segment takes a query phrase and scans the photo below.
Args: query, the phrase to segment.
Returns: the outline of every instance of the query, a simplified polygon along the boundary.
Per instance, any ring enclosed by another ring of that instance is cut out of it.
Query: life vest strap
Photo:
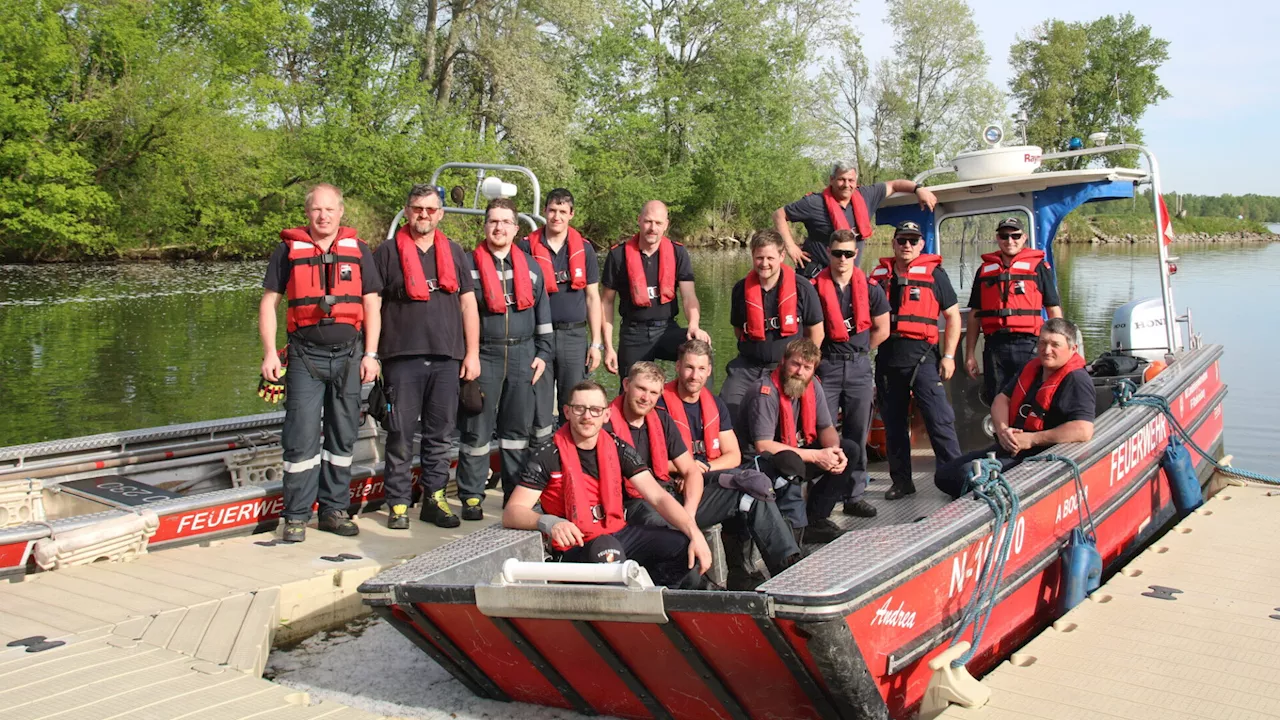
[[[891,322],[897,323],[906,322],[912,322],[933,325],[938,325],[938,319],[925,316],[907,315],[891,315]]]
[[[1039,309],[1024,309],[1003,308],[994,310],[977,310],[975,316],[980,318],[985,317],[1035,316],[1040,316],[1042,311]]]
[[[301,258],[296,258],[290,259],[291,266],[305,266],[333,264],[337,262],[345,262],[358,263],[363,259],[359,256],[336,253],[324,253],[324,254]]]
[[[341,295],[343,296],[327,295],[327,296],[290,299],[287,306],[292,307],[318,305],[326,301],[331,305],[346,303],[361,303],[363,299],[359,296]]]

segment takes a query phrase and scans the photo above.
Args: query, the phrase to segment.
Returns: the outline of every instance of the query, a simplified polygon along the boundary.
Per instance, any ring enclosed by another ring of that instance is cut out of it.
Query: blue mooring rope
[[[994,516],[992,531],[993,545],[987,553],[972,595],[962,615],[961,623],[949,643],[954,646],[971,624],[974,628],[973,638],[969,649],[950,664],[954,669],[964,666],[976,653],[995,605],[995,597],[1004,573],[1004,569],[1013,541],[1013,533],[1020,510],[1020,503],[1016,492],[1004,477],[1002,462],[993,458],[974,460],[975,472],[969,479],[968,489],[987,503]]]
[[[1061,462],[1067,464],[1072,472],[1078,501],[1077,506],[1080,530],[1087,538],[1096,543],[1096,526],[1087,500],[1086,491],[1082,478],[1082,472],[1080,466],[1072,459],[1051,453],[1027,457],[1025,461],[1052,462]]]
[[[1251,471],[1223,465],[1196,444],[1190,433],[1180,423],[1175,416],[1166,398],[1157,395],[1136,393],[1137,386],[1129,379],[1123,379],[1112,389],[1115,400],[1122,408],[1131,405],[1154,407],[1162,411],[1172,426],[1184,440],[1186,444],[1211,463],[1217,470],[1226,474],[1241,477],[1263,483],[1280,485],[1280,478],[1274,477]]]

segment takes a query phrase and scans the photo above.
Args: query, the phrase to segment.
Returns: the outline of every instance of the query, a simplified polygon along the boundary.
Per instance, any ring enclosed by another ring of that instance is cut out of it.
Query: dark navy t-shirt
[[[703,440],[703,424],[700,401],[689,403],[681,401],[688,421],[695,447],[692,451],[696,460],[707,462],[706,449],[699,447]],[[713,396],[719,416],[720,433],[733,431],[733,422],[726,404],[717,396]],[[663,415],[669,417],[666,413],[666,401],[665,396],[660,401],[659,407],[664,410]]]
[[[823,316],[821,306],[816,290],[805,278],[797,274],[796,283],[798,332],[794,335],[783,337],[780,329],[767,328],[764,341],[759,342],[746,339],[737,340],[738,352],[743,358],[757,364],[775,364],[780,362],[786,347],[791,341],[803,336],[803,328],[823,323]],[[745,279],[738,281],[732,289],[731,298],[730,323],[736,332],[743,330],[747,317],[745,297]],[[762,290],[761,295],[766,321],[778,317],[777,305],[781,278],[769,291]]]
[[[433,244],[424,252],[415,246],[424,277],[432,291],[427,302],[412,300],[407,295],[399,250],[396,241],[383,242],[374,253],[374,262],[384,282],[382,312],[382,327],[379,344],[379,353],[385,359],[401,356],[440,356],[462,361],[465,354],[465,344],[460,297],[475,290],[471,255],[450,239],[450,251],[458,284],[458,292],[448,293],[437,288],[436,251]]]
[[[1056,428],[1068,422],[1080,420],[1093,422],[1096,415],[1096,392],[1091,378],[1084,368],[1071,371],[1061,382],[1045,415],[1045,429]],[[1018,380],[1019,375],[1014,375],[1001,392],[1011,399]],[[1036,377],[1028,389],[1026,398],[1033,400],[1042,383],[1040,377]]]
[[[553,253],[552,264],[555,271],[558,292],[548,293],[552,323],[578,323],[587,321],[586,290],[573,290],[571,282],[567,239],[558,252]],[[584,240],[583,246],[587,285],[600,283],[600,269],[597,255],[593,246]],[[533,259],[533,254],[527,237],[516,243]]]
[[[824,358],[830,354],[847,355],[857,352],[866,353],[870,352],[870,329],[857,333],[852,330],[854,326],[851,301],[852,285],[847,285],[842,287],[836,284],[836,293],[843,317],[849,321],[846,326],[850,328],[850,339],[845,342],[836,342],[830,339],[830,334],[825,336],[822,348]],[[890,313],[890,307],[885,294],[877,284],[868,283],[868,301],[870,318],[874,318]]]
[[[799,222],[805,225],[807,236],[802,248],[811,258],[799,272],[806,277],[812,278],[829,265],[828,238],[835,230],[828,216],[823,195],[820,191],[807,195],[783,208],[788,222]],[[870,186],[858,186],[857,191],[863,199],[873,223],[876,211],[887,195],[886,183],[878,183]],[[850,228],[857,230],[852,203],[845,210],[845,216]],[[860,263],[865,241],[858,240],[857,245]]]
[[[650,322],[674,319],[679,311],[679,298],[678,283],[687,281],[691,282],[695,279],[690,256],[684,246],[673,242],[677,288],[677,295],[670,303],[660,304],[658,287],[660,258],[660,250],[648,256],[641,252],[641,257],[651,298],[651,306],[639,307],[632,303],[631,290],[628,277],[624,242],[612,247],[605,260],[601,281],[604,287],[614,290],[619,296],[619,313],[624,321],[637,322]]]
[[[668,414],[664,412],[658,412],[656,416],[662,427],[669,461],[688,452],[678,428]],[[648,464],[652,463],[651,449],[649,443],[648,431],[644,425],[638,428],[629,425],[627,429],[631,432],[632,444],[641,460]],[[615,429],[611,420],[603,426],[612,433]]]

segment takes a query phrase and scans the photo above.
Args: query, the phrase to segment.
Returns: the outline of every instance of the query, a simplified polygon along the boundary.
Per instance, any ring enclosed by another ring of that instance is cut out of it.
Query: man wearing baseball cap
[[[878,404],[885,427],[887,451],[892,487],[886,491],[885,500],[895,500],[915,492],[912,476],[910,437],[910,404],[913,397],[918,411],[922,413],[938,468],[960,455],[954,412],[948,401],[943,383],[951,378],[955,369],[955,354],[960,338],[960,318],[956,294],[937,254],[922,254],[924,242],[919,224],[906,220],[896,226],[892,258],[882,258],[870,275],[870,281],[878,284],[888,297],[890,306],[890,335],[879,347],[876,359],[876,384]],[[941,358],[938,352],[939,338],[942,342]],[[939,328],[940,314],[944,320]]]
[[[1035,354],[1037,340],[1045,313],[1050,318],[1063,317],[1054,274],[1042,250],[1026,248],[1027,237],[1022,219],[1016,216],[1002,218],[996,227],[997,252],[984,254],[972,286],[965,340],[967,374],[976,379],[979,370],[975,354],[979,330],[984,336],[982,371],[983,379],[982,398],[989,405],[998,391],[1009,382]]]

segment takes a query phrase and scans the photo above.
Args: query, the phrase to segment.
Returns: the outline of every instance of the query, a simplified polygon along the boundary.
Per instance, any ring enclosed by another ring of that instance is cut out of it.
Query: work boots
[[[340,536],[356,536],[359,532],[359,528],[349,516],[347,512],[340,510],[328,510],[321,515],[318,525],[319,530],[336,534]]]
[[[890,488],[885,493],[885,499],[890,501],[899,499],[916,493],[916,489],[912,480],[908,480],[902,483],[894,482]]]
[[[460,526],[460,521],[457,515],[453,513],[445,498],[445,493],[442,489],[434,492],[429,496],[423,498],[423,504],[420,514],[420,520],[427,522],[432,522],[440,528],[454,528]]]
[[[305,541],[306,525],[306,521],[300,520],[285,520],[281,541],[289,543],[299,543]]]
[[[391,506],[387,523],[387,528],[395,530],[407,530],[409,527],[409,520],[407,514],[408,505],[404,504],[397,504]]]
[[[468,498],[464,500],[464,506],[461,513],[462,520],[473,521],[477,521],[482,520],[484,516],[480,498]]]

